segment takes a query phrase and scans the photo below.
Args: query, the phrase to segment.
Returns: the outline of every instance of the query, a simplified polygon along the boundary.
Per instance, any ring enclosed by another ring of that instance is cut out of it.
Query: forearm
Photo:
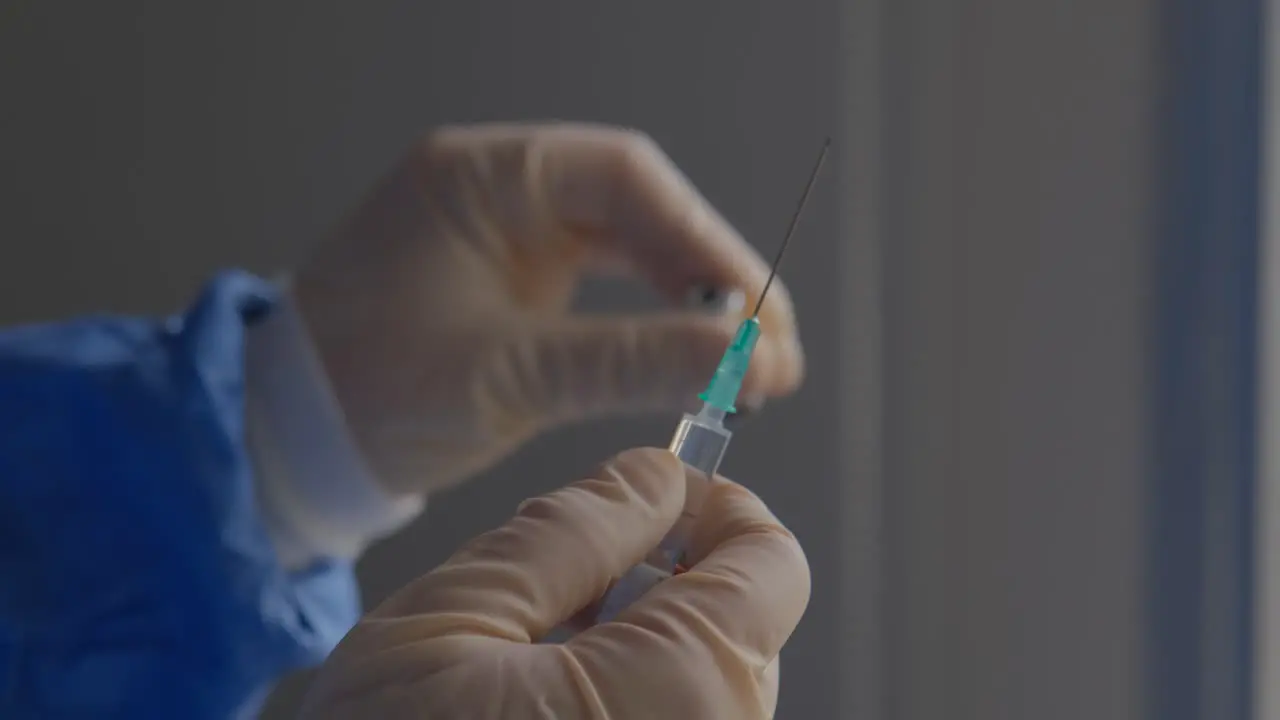
[[[288,358],[254,327],[275,316],[276,290],[245,274],[221,276],[188,312],[167,322],[105,317],[0,332],[0,716],[226,718],[286,672],[320,662],[360,614],[359,599],[349,560],[360,544],[349,531],[342,547],[305,543],[293,563],[283,563],[272,542],[289,525],[263,506],[280,509],[292,502],[256,479],[286,487],[262,459],[276,444],[256,439],[250,453],[245,432],[246,385],[271,386],[270,377],[290,375]],[[290,438],[281,414],[289,405],[270,392],[250,392],[255,430]],[[257,358],[246,373],[246,354]]]

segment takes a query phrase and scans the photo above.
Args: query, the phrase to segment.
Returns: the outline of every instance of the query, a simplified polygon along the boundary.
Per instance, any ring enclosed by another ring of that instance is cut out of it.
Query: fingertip
[[[789,395],[798,390],[804,379],[806,372],[806,360],[802,346],[797,337],[793,335],[782,342],[778,364],[776,384],[779,389],[779,395]]]
[[[705,499],[702,511],[688,548],[688,558],[691,563],[696,563],[704,558],[713,549],[740,532],[744,522],[769,525],[780,524],[774,515],[754,493],[733,481],[717,475]]]
[[[783,525],[758,496],[743,486],[723,478],[717,478],[708,493],[688,548],[690,562],[696,564],[705,559],[718,548],[744,537],[759,537],[765,544],[775,545],[782,550],[782,556],[791,555],[794,567],[803,569],[804,583],[809,583],[807,558],[795,535]]]
[[[802,347],[795,336],[781,336],[765,332],[753,354],[751,367],[744,381],[743,394],[764,398],[778,398],[793,394],[802,384],[805,374],[805,359]]]
[[[778,331],[794,334],[797,324],[795,307],[789,287],[781,277],[775,277],[773,283],[768,287],[764,298],[760,305],[759,316],[763,327],[767,330]],[[763,285],[756,292],[765,292]]]
[[[602,480],[618,480],[625,483],[648,505],[654,508],[658,516],[673,519],[678,516],[684,501],[685,493],[685,475],[682,462],[670,450],[646,447],[626,450],[604,463],[597,475]]]
[[[779,278],[769,290],[760,309],[761,338],[757,351],[757,362],[752,365],[759,365],[759,372],[753,377],[748,377],[748,384],[751,392],[769,397],[781,397],[794,393],[803,381],[805,373],[805,358],[799,334],[794,307],[789,290]]]
[[[778,653],[803,616],[811,596],[810,568],[799,543],[754,494],[727,480],[718,478],[697,521],[688,549],[689,569],[655,587],[617,618],[638,625],[661,617],[664,623],[681,626],[689,635],[736,653],[747,653],[760,662],[761,668]]]
[[[790,296],[785,286],[776,281],[761,311],[762,336],[752,364],[754,371],[745,380],[744,392],[759,396],[756,405],[762,404],[764,398],[788,395],[796,391],[803,380],[805,360],[796,331]],[[712,285],[698,284],[688,289],[684,306],[705,315],[722,319],[722,323],[714,327],[717,356],[732,339],[740,323],[748,318],[752,309],[746,302],[746,294],[741,288],[726,289]]]
[[[753,576],[758,586],[778,585],[776,600],[795,611],[796,623],[809,601],[811,590],[811,573],[806,554],[797,537],[773,514],[759,497],[743,486],[721,478],[711,492],[690,546],[690,562],[712,572],[729,568],[745,576]]]
[[[766,403],[764,396],[760,395],[745,395],[738,400],[736,412],[724,420],[727,428],[735,432],[761,413]]]
[[[670,450],[656,447],[641,447],[624,450],[605,464],[624,472],[633,472],[638,475],[650,474],[667,475],[682,475],[682,465],[679,459]]]

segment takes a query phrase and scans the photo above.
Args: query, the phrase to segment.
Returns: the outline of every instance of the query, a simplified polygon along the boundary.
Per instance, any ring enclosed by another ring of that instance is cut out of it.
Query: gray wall
[[[906,0],[883,3],[881,179],[885,347],[883,648],[885,717],[966,720],[1098,720],[1142,717],[1143,490],[1148,437],[1146,408],[1155,144],[1160,132],[1159,3],[1146,0],[1021,0]]]
[[[103,310],[160,312],[186,300],[211,270],[228,264],[270,272],[295,260],[420,131],[438,122],[522,118],[586,119],[633,125],[651,133],[734,223],[767,253],[776,247],[822,134],[838,131],[838,5],[835,1],[674,3],[504,2],[266,3],[132,2],[22,3],[0,25],[0,86],[7,89],[0,121],[0,185],[6,209],[0,221],[0,322]],[[837,245],[835,179],[828,177],[819,188],[784,272],[794,291],[811,360],[810,382],[798,397],[775,407],[742,432],[725,471],[759,491],[807,546],[815,580],[811,611],[784,655],[781,718],[832,717],[838,689],[836,637],[827,630],[838,621],[839,478],[835,400],[824,391],[836,378]],[[504,520],[521,499],[576,478],[598,461],[625,446],[665,443],[671,417],[574,429],[540,441],[465,489],[434,499],[424,521],[369,554],[360,571],[370,603],[437,563],[463,540]],[[276,695],[269,715],[285,718],[302,688],[297,679]],[[595,303],[628,302],[630,294],[595,293]]]
[[[1259,434],[1261,438],[1276,437],[1280,432],[1280,344],[1280,131],[1280,91],[1280,19],[1276,15],[1277,3],[1269,0],[1265,37],[1268,41],[1264,78],[1265,158],[1263,164],[1263,238],[1260,298],[1260,360],[1262,392]],[[1254,659],[1254,717],[1258,720],[1280,717],[1280,683],[1273,682],[1280,674],[1280,618],[1274,610],[1280,606],[1280,443],[1261,442],[1259,446],[1259,499],[1257,513],[1257,586],[1255,593],[1254,621],[1257,632]]]

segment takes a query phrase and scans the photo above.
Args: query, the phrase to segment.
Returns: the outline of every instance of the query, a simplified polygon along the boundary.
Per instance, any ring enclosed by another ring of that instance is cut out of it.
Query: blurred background
[[[1269,206],[1267,58],[1273,53],[1264,0],[715,0],[641,3],[372,0],[365,2],[0,2],[0,323],[95,312],[167,313],[189,300],[214,270],[233,265],[268,274],[292,265],[424,129],[446,122],[557,118],[637,126],[654,137],[726,216],[768,255],[776,247],[823,134],[834,135],[836,149],[782,273],[794,293],[811,366],[806,388],[745,426],[725,472],[756,489],[803,541],[814,571],[813,604],[783,656],[779,719],[911,720],[1280,718],[1280,640],[1271,617],[1280,611],[1280,499],[1273,488],[1280,457],[1256,438],[1274,436],[1280,393],[1264,369],[1280,364],[1279,291]],[[434,499],[421,522],[370,552],[360,570],[367,602],[374,603],[509,515],[520,500],[570,480],[622,447],[665,442],[671,417],[578,426],[539,440],[476,483]],[[290,718],[308,678],[284,681],[262,717]],[[633,289],[590,286],[583,301],[598,308],[640,302]]]

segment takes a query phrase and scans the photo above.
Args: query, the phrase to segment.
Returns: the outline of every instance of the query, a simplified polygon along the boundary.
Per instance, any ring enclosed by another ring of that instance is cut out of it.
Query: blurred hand
[[[689,311],[636,317],[580,316],[568,311],[576,286],[585,272],[618,270],[637,273],[674,302],[695,285],[738,290],[754,300],[766,281],[767,265],[697,192],[653,143],[635,132],[598,126],[550,124],[533,126],[487,125],[442,129],[429,135],[295,275],[294,294],[353,434],[377,475],[394,493],[432,490],[453,484],[497,461],[536,433],[555,424],[611,413],[679,409],[702,389],[742,317],[713,317]],[[765,398],[791,393],[802,379],[803,359],[788,291],[775,282],[761,312],[762,334],[743,393]]]
[[[443,565],[395,594],[358,624],[325,663],[310,690],[302,713],[305,719],[424,718],[606,720],[657,718],[749,720],[772,717],[777,702],[777,655],[803,615],[809,597],[810,575],[801,547],[752,493],[728,481],[718,479],[694,528],[689,549],[691,569],[656,586],[611,622],[594,626],[563,644],[532,644],[596,598],[659,541],[679,516],[685,500],[685,469],[672,454],[659,450],[633,450],[616,457],[592,478],[523,504],[514,520],[473,541]]]

